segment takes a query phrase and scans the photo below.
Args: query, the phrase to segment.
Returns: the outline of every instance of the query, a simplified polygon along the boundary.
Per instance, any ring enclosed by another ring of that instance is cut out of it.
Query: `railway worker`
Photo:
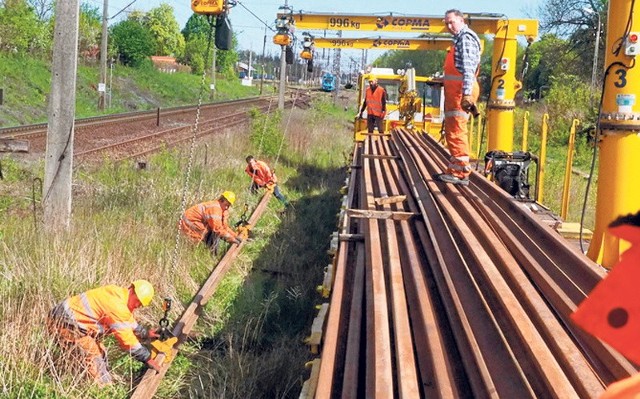
[[[476,78],[479,68],[481,52],[480,41],[476,33],[471,30],[465,23],[462,12],[453,8],[445,13],[444,23],[453,35],[453,43],[446,56],[444,64],[445,120],[445,136],[450,155],[447,172],[436,176],[442,182],[464,185],[468,185],[470,172],[467,124],[470,112],[477,116],[477,102],[479,94],[479,86]]]
[[[179,222],[179,228],[192,242],[196,243],[203,242],[212,252],[216,252],[220,239],[232,244],[239,244],[243,241],[243,237],[234,231],[228,224],[228,210],[236,202],[236,194],[230,191],[224,191],[216,200],[204,202],[193,206],[187,209],[182,216]]]
[[[264,161],[257,160],[251,155],[246,157],[247,166],[244,171],[251,177],[252,181],[250,187],[251,193],[256,193],[259,188],[266,188],[272,191],[274,195],[286,208],[289,204],[286,198],[281,192],[277,183],[277,178],[275,174]]]
[[[358,118],[362,119],[362,114],[366,108],[367,114],[367,125],[368,133],[373,133],[375,125],[376,125],[380,134],[384,133],[384,118],[386,114],[386,108],[387,94],[384,88],[378,85],[377,77],[371,77],[369,80],[369,86],[366,90],[365,99],[358,114]]]
[[[154,294],[154,287],[147,280],[135,280],[127,287],[108,285],[92,289],[80,294],[67,298],[55,306],[48,315],[47,326],[51,335],[55,338],[60,347],[69,353],[74,361],[81,362],[89,375],[101,386],[112,384],[112,378],[108,370],[105,346],[100,341],[104,336],[113,334],[122,350],[128,352],[133,358],[160,372],[160,365],[151,357],[151,353],[138,339],[159,338],[155,330],[148,330],[136,322],[133,316],[133,311],[141,306],[149,306]]]

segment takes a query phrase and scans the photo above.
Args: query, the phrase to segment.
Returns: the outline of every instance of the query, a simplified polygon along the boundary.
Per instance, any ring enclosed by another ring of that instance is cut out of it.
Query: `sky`
[[[287,0],[287,4],[295,11],[347,14],[387,14],[391,11],[395,14],[442,16],[447,9],[456,8],[466,13],[501,13],[510,18],[537,18],[537,8],[546,0],[495,0],[491,1],[473,0],[442,0],[435,2],[406,0],[397,2],[377,0],[357,1],[335,0],[312,1],[308,0]],[[240,50],[251,50],[258,54],[262,54],[265,32],[265,24],[273,27],[276,16],[279,11],[278,7],[283,6],[285,0],[278,2],[271,0],[237,0],[238,4],[231,11],[229,16],[233,30],[237,36]],[[181,29],[192,14],[189,0],[107,0],[110,18],[133,2],[126,10],[136,10],[147,11],[164,3],[173,7],[176,18]],[[267,29],[265,53],[275,55],[280,53],[280,47],[272,43],[274,33]],[[366,32],[352,32],[344,31],[343,37],[357,37],[368,36]],[[104,0],[83,0],[102,10]],[[122,12],[114,18],[112,23],[126,18],[126,12]],[[400,33],[388,33],[389,37],[401,37]],[[374,50],[372,57],[377,56]],[[332,34],[328,31],[327,36]]]

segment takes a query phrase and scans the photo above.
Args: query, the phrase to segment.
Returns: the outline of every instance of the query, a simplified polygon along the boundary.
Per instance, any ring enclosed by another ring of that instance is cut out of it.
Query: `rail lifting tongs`
[[[164,356],[162,364],[170,363],[173,357],[173,353],[172,349],[179,339],[174,336],[172,332],[168,327],[169,323],[168,314],[171,308],[172,302],[171,298],[164,298],[163,307],[164,315],[159,321],[159,328],[157,331],[159,338],[151,342],[151,346],[152,358],[156,358],[161,352]]]

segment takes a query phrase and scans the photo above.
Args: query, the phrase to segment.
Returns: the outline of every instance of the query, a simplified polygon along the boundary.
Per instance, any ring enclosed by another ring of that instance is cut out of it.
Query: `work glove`
[[[386,115],[386,111],[383,111],[381,117],[381,119],[385,119]]]
[[[154,359],[150,358],[146,361],[146,365],[150,368],[154,369],[156,372],[160,372],[161,370],[161,365]]]
[[[472,96],[466,95],[462,97],[461,104],[461,108],[465,111],[470,113],[475,117],[479,116],[479,112],[476,105],[473,100]]]
[[[273,181],[269,181],[266,185],[266,188],[271,191],[273,191],[275,188],[275,183]]]
[[[157,331],[157,329],[151,329],[149,330],[148,331],[148,338],[151,339],[158,339],[160,338],[160,334]]]

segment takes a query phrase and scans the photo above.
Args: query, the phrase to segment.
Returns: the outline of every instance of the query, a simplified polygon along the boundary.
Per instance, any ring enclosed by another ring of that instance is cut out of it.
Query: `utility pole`
[[[267,37],[267,28],[265,25],[264,32],[263,44],[261,64],[262,66],[262,73],[260,85],[260,95],[264,94],[263,93],[263,88],[265,76],[265,70],[264,66],[265,58],[266,43]]]
[[[103,7],[102,32],[100,55],[100,81],[98,87],[99,94],[99,98],[98,107],[101,111],[105,109],[106,78],[107,74],[107,60],[108,18],[108,0],[104,0]]]
[[[278,104],[278,108],[282,111],[284,108],[284,99],[286,86],[285,82],[286,76],[286,46],[281,44],[281,57],[280,78],[279,89]],[[284,10],[288,10],[288,0],[285,0]]]
[[[70,224],[71,206],[71,184],[72,178],[74,130],[76,87],[78,30],[79,16],[79,0],[56,1],[51,88],[48,111],[48,121],[43,198],[45,229],[49,232],[55,232],[68,229]]]
[[[211,72],[212,82],[210,86],[211,92],[211,97],[212,101],[215,97],[216,91],[216,65],[217,49],[215,45],[213,46],[212,57],[212,65]]]

